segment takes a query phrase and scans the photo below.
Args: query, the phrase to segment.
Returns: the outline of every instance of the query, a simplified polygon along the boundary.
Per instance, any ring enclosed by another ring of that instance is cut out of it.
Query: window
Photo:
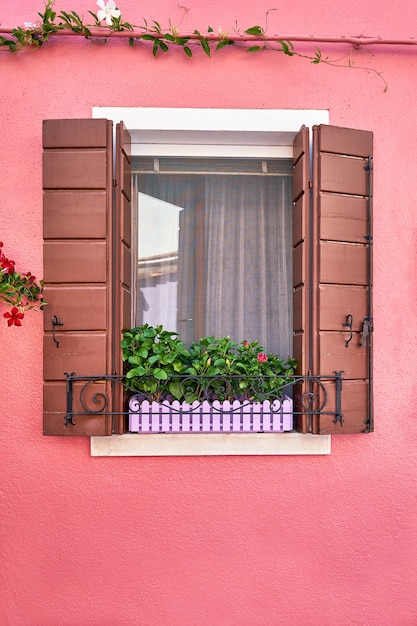
[[[132,160],[135,183],[139,191],[138,214],[138,291],[135,323],[162,324],[166,329],[178,332],[187,345],[204,336],[214,335],[219,338],[229,335],[235,342],[259,340],[268,351],[287,357],[292,351],[292,165],[290,160],[253,159],[161,158],[140,157]]]
[[[45,434],[82,435],[106,435],[124,432],[123,416],[118,415],[122,406],[122,397],[105,377],[121,373],[119,341],[121,328],[131,327],[131,263],[132,253],[130,171],[132,163],[129,134],[123,124],[118,125],[115,169],[113,173],[112,123],[102,119],[88,120],[51,120],[44,123],[44,170],[45,298],[49,304],[45,314],[44,367],[44,428]],[[293,345],[301,373],[328,374],[343,370],[343,419],[335,423],[333,417],[319,411],[312,419],[301,418],[298,427],[302,432],[325,433],[362,432],[372,429],[370,406],[371,357],[370,334],[372,327],[370,290],[371,274],[371,198],[372,132],[322,126],[314,127],[311,176],[308,131],[305,127],[297,134],[275,134],[275,141],[264,141],[268,134],[265,129],[242,136],[235,124],[247,124],[247,113],[225,112],[224,120],[232,130],[214,129],[228,137],[223,156],[247,158],[241,144],[250,144],[252,158],[288,157],[288,141],[294,139],[292,175],[293,287]],[[83,391],[93,397],[97,412],[81,415],[87,399],[78,393],[83,381],[74,381],[74,420],[67,421],[67,392],[64,372],[74,372],[79,376],[103,375],[101,380]],[[199,132],[195,116],[182,112],[182,128],[189,128],[188,140],[195,157],[202,157],[198,152],[202,137],[207,138],[207,131]],[[160,158],[176,156],[178,149],[177,127],[169,145],[164,138],[165,152]],[[161,134],[154,128],[145,132],[140,145],[142,157],[146,157],[146,143]],[[275,112],[269,111],[265,118],[257,111],[262,123],[270,124]],[[215,134],[207,144],[217,149],[218,138]],[[259,144],[268,153],[259,155]],[[171,204],[183,208],[174,198]],[[166,116],[158,118],[166,125]]]

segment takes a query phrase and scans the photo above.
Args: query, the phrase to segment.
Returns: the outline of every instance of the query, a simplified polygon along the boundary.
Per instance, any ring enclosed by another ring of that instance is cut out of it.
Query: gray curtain
[[[292,231],[291,208],[291,177],[238,176],[231,178],[213,176],[206,188],[206,266],[207,270],[206,291],[206,334],[213,334],[218,337],[229,335],[236,341],[257,339],[269,350],[288,357],[292,349]]]

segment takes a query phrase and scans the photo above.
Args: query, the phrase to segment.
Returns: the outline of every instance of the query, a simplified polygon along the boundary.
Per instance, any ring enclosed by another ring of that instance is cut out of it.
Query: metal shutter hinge
[[[368,172],[372,172],[373,170],[372,157],[370,156],[368,156],[368,161],[367,165],[364,166],[364,170]]]
[[[372,318],[368,317],[365,317],[363,323],[362,336],[360,346],[362,347],[366,347],[367,342],[370,332],[373,331]]]

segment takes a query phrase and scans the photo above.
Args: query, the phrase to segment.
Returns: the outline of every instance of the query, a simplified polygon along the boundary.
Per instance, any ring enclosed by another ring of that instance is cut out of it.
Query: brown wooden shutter
[[[297,202],[294,211],[294,231],[301,233],[295,237],[294,260],[295,289],[294,294],[294,342],[295,354],[300,360],[300,374],[329,375],[343,371],[341,402],[341,418],[335,421],[334,417],[323,413],[313,416],[310,432],[322,434],[335,434],[369,432],[373,427],[371,393],[372,366],[371,357],[372,317],[371,286],[372,275],[371,188],[373,137],[371,132],[322,125],[313,128],[313,169],[311,217],[307,218],[307,203],[303,208],[302,227],[297,227]],[[306,252],[301,253],[304,278],[297,268],[297,249],[310,238],[311,247],[309,271],[305,270]],[[329,391],[328,407],[335,407],[335,383],[325,385]],[[294,151],[296,164],[299,141],[298,137]],[[297,281],[302,285],[301,295],[297,293]],[[310,279],[311,291],[309,296],[304,293],[309,284]],[[300,196],[308,194],[304,177],[304,189]],[[310,297],[310,307],[304,305]],[[303,345],[302,357],[298,346]],[[297,189],[296,175],[293,188]],[[297,337],[302,332],[302,341]]]
[[[310,261],[310,200],[309,187],[310,169],[309,146],[309,130],[303,126],[294,141],[293,160],[293,307],[293,355],[297,360],[297,374],[304,376],[308,374],[311,366],[311,351],[309,327],[310,322],[309,317],[311,288]],[[306,414],[294,415],[294,425],[295,429],[305,433],[310,431],[310,421]],[[297,397],[304,391],[301,387],[297,387],[295,396],[297,412],[302,409]]]
[[[118,280],[121,264],[120,240],[118,222],[119,214],[113,210],[113,154],[112,123],[107,120],[47,120],[43,124],[44,254],[45,301],[49,303],[44,310],[44,434],[73,436],[110,435],[114,429],[112,415],[101,413],[74,416],[75,425],[65,420],[67,413],[66,372],[82,376],[97,376],[121,373],[120,353],[116,348],[121,332],[113,333],[121,318],[118,308],[120,290]],[[115,385],[105,381],[88,385],[82,400],[97,411],[106,397],[106,412],[118,411],[122,408],[115,400]],[[80,393],[83,383],[74,383],[73,412],[84,412],[80,399]],[[124,255],[124,273],[129,274],[129,257]],[[119,420],[117,431],[123,430]],[[126,287],[130,287],[130,281],[126,280]],[[53,326],[53,320],[61,324]]]
[[[131,209],[131,138],[129,133],[122,122],[116,126],[116,210],[114,226],[115,231],[114,244],[114,257],[116,261],[116,279],[115,292],[116,296],[113,300],[114,312],[114,326],[112,335],[113,343],[113,372],[119,375],[123,374],[123,370],[120,344],[122,337],[122,330],[129,330],[132,326],[132,253],[132,237],[131,226],[132,222]],[[127,399],[121,386],[117,385],[115,389],[115,399],[116,411],[124,411],[127,404]],[[121,434],[127,430],[127,416],[115,415],[114,424],[114,433]]]

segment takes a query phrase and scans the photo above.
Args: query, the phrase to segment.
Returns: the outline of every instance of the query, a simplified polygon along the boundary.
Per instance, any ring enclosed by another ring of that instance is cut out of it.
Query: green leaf
[[[10,51],[15,50],[16,50],[16,44],[13,40],[9,40],[4,37],[5,36],[0,36],[0,46],[8,46]]]
[[[164,52],[168,52],[169,49],[167,44],[160,40],[159,41],[159,45],[160,49]]]
[[[248,47],[247,52],[256,52],[262,49],[261,48],[260,46],[253,46],[249,48]]]
[[[244,31],[246,34],[255,35],[263,35],[264,33],[264,29],[260,26],[254,26]]]
[[[98,18],[96,14],[91,11],[89,11],[87,12],[91,14],[94,19],[96,23],[98,22]]]
[[[141,34],[141,39],[146,40],[152,41],[156,41],[156,40],[155,36],[148,34],[143,34],[142,36]],[[153,334],[149,335],[145,330],[144,335],[145,336],[154,336]]]
[[[182,395],[181,384],[179,381],[172,381],[169,385],[169,390],[172,395],[177,399],[181,399]]]
[[[321,61],[321,51],[319,49],[316,51],[315,58],[313,61],[310,62],[313,64],[319,64]]]
[[[156,369],[155,369],[153,374],[156,379],[159,380],[164,380],[168,379],[168,375],[167,374],[164,370],[158,368]]]
[[[281,46],[283,53],[289,56],[293,56],[294,54],[293,50],[294,48],[292,42],[288,41],[288,42],[280,40],[278,42]]]
[[[184,46],[183,49],[184,51],[188,57],[192,57],[192,52],[191,50],[188,46]]]
[[[229,45],[230,42],[228,40],[224,39],[223,39],[217,44],[216,48],[216,52],[217,51]]]
[[[138,355],[134,354],[132,355],[130,355],[127,359],[128,363],[129,363],[133,365],[140,365],[142,364],[142,360]]]
[[[210,47],[209,46],[209,42],[205,38],[201,40],[201,45],[205,53],[210,57],[211,53]]]
[[[136,368],[134,368],[128,371],[126,375],[127,378],[133,378],[137,376],[141,376],[145,375],[146,371],[144,367],[139,366]]]
[[[63,20],[64,21],[69,24],[71,22],[71,18],[68,13],[64,12],[66,11],[61,11],[61,12],[58,17],[58,18]]]

